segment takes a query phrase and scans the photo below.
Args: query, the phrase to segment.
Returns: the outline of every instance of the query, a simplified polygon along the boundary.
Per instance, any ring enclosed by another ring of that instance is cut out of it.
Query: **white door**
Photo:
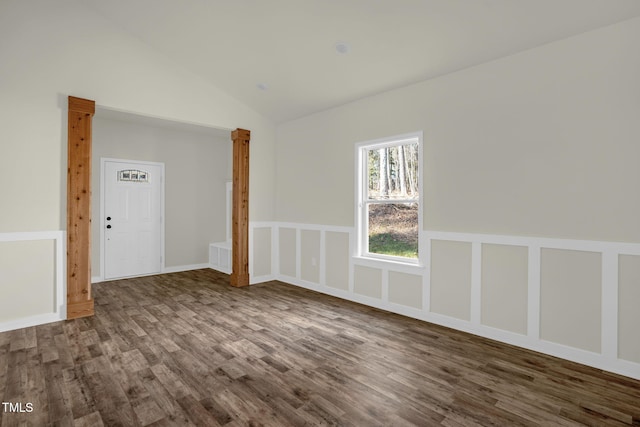
[[[105,279],[110,279],[157,273],[161,272],[161,215],[162,164],[105,161],[103,170],[104,194],[104,273]]]

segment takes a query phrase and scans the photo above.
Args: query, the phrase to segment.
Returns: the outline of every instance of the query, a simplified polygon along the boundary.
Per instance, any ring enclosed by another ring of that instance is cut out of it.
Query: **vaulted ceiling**
[[[85,4],[155,49],[276,122],[282,122],[378,93],[462,69],[640,15],[640,0],[179,0],[82,0]],[[348,52],[338,53],[337,44]]]

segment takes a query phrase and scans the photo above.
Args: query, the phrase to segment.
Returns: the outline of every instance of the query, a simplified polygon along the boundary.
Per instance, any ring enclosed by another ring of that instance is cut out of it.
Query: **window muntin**
[[[382,141],[359,144],[357,158],[358,166],[358,256],[415,264],[419,263],[419,247],[422,218],[420,206],[421,186],[420,172],[421,168],[421,134],[413,134],[408,136],[388,139]]]

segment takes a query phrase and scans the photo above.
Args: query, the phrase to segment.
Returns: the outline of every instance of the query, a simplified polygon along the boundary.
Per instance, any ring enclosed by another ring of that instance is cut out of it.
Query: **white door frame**
[[[100,157],[100,162],[100,251],[100,272],[99,281],[104,281],[105,257],[105,229],[106,225],[104,199],[105,201],[105,166],[106,162],[114,162],[136,164],[159,166],[161,168],[160,209],[161,218],[160,219],[160,250],[161,256],[160,269],[160,273],[165,273],[165,178],[165,164],[161,162],[142,161],[127,159],[121,159]]]

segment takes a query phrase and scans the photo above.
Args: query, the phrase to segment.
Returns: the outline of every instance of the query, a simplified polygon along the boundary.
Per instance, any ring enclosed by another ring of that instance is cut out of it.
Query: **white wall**
[[[640,198],[635,197],[640,176],[637,160],[640,156],[639,83],[640,57],[633,54],[640,35],[640,19],[634,19],[455,73],[368,98],[278,126],[277,151],[278,156],[276,218],[283,221],[353,226],[354,143],[416,131],[424,131],[424,225],[426,229],[636,242],[640,241]]]
[[[288,278],[296,268],[281,260],[297,248],[280,244],[278,277],[295,284],[629,375],[640,378],[635,312],[621,295],[636,296],[635,269],[625,256],[637,256],[640,240],[640,198],[638,194],[640,147],[640,57],[634,54],[640,35],[640,17],[448,75],[378,95],[277,126],[276,219],[285,229],[323,229],[327,233],[345,225],[354,234],[354,143],[418,131],[424,131],[424,242],[428,252],[426,268],[405,268],[395,274],[397,267],[351,258],[349,290],[337,291],[340,286],[324,281],[318,285],[299,276]],[[298,249],[297,270],[309,262]],[[512,297],[522,312],[514,312]]]
[[[250,220],[269,220],[273,218],[275,128],[271,122],[231,97],[153,51],[140,41],[86,8],[81,1],[63,0],[52,2],[44,0],[3,0],[0,5],[0,115],[3,119],[0,133],[0,232],[25,232],[45,230],[64,230],[66,226],[67,95],[93,99],[100,106],[174,120],[232,129],[239,127],[251,130]],[[21,286],[20,282],[4,283],[0,284],[0,299],[8,298]],[[17,261],[26,265],[32,261],[28,254]],[[54,283],[47,285],[53,291]]]

